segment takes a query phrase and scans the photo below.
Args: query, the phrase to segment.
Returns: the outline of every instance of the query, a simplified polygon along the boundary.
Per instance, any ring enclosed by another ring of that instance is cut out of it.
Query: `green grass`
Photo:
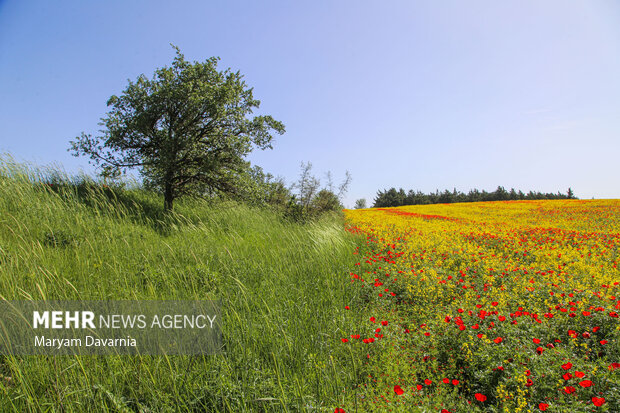
[[[90,300],[217,299],[222,302],[224,351],[210,356],[44,356],[0,357],[0,411],[136,411],[145,412],[190,411],[254,412],[273,411],[332,411],[341,403],[344,389],[354,389],[362,357],[339,343],[361,321],[343,307],[360,302],[359,291],[350,284],[348,272],[355,262],[354,250],[361,241],[343,230],[342,218],[335,215],[304,225],[285,221],[274,212],[238,204],[189,199],[177,201],[174,214],[163,215],[160,196],[137,188],[106,188],[84,177],[70,178],[56,171],[25,167],[5,158],[0,163],[0,297],[7,299],[47,300],[52,299]]]

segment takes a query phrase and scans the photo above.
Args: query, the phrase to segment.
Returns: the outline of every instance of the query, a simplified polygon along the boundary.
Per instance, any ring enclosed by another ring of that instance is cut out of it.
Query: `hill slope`
[[[104,411],[296,411],[334,405],[342,388],[355,379],[352,355],[334,344],[355,322],[346,317],[344,307],[356,299],[356,290],[349,286],[348,271],[356,260],[352,254],[360,240],[343,231],[342,217],[330,216],[319,222],[303,225],[286,222],[274,213],[237,204],[187,200],[179,202],[173,215],[165,216],[160,212],[158,195],[136,189],[112,189],[81,179],[64,177],[54,171],[30,169],[5,159],[0,165],[0,296],[6,299],[136,300],[173,299],[219,299],[223,304],[224,351],[216,355],[200,357],[179,356],[173,357],[122,356],[106,357],[0,357],[0,411]]]

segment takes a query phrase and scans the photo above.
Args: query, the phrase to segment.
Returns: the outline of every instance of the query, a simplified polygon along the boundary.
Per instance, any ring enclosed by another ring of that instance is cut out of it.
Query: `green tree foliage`
[[[327,183],[325,187],[321,188],[321,180],[312,174],[312,164],[301,162],[301,171],[297,182],[292,185],[292,190],[296,191],[288,205],[287,210],[287,216],[292,219],[300,221],[315,217],[327,212],[342,210],[343,206],[341,201],[348,189],[352,178],[347,170],[345,178],[336,191],[333,186],[331,173],[327,172]]]
[[[257,166],[253,166],[247,175],[248,179],[244,186],[245,190],[241,194],[240,199],[249,204],[266,205],[274,207],[278,210],[284,210],[289,203],[292,196],[291,192],[287,187],[283,178],[275,177],[269,173],[265,173],[261,167]]]
[[[321,189],[311,201],[310,208],[314,214],[322,214],[326,212],[333,211],[337,211],[343,208],[339,198],[335,193],[327,189]]]
[[[297,199],[302,208],[308,210],[312,200],[318,192],[321,184],[319,179],[312,175],[312,164],[309,162],[306,163],[302,162],[300,175],[298,181],[292,187],[298,190],[298,195]]]
[[[526,194],[520,190],[516,191],[513,187],[509,192],[503,186],[498,186],[496,190],[492,192],[488,192],[484,190],[472,189],[466,194],[455,189],[453,191],[445,190],[442,192],[436,191],[433,193],[425,194],[419,191],[415,192],[411,190],[407,193],[401,188],[398,190],[391,188],[388,190],[378,191],[373,207],[394,207],[406,205],[418,205],[444,203],[494,201],[511,200],[528,200],[551,199],[577,199],[570,187],[567,194],[557,193],[545,193],[530,191]]]
[[[104,128],[100,137],[82,133],[71,145],[70,151],[76,156],[85,155],[90,157],[91,162],[102,167],[104,175],[113,176],[130,168],[138,168],[147,185],[164,194],[164,210],[172,210],[174,199],[184,195],[200,195],[218,193],[238,193],[249,170],[249,163],[244,158],[255,148],[264,149],[271,148],[273,133],[284,134],[284,125],[270,116],[249,116],[261,103],[253,97],[253,89],[248,87],[239,72],[217,70],[218,58],[212,57],[203,62],[187,62],[178,48],[174,46],[176,54],[171,67],[158,68],[151,79],[141,75],[118,96],[113,95],[106,104],[111,108],[100,124]]]
[[[354,208],[357,209],[363,209],[367,208],[367,203],[365,198],[361,198],[363,199],[358,199],[356,200]]]

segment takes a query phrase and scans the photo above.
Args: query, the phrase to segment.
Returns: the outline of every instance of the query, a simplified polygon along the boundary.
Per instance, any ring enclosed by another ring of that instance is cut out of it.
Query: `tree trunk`
[[[165,184],[164,193],[164,211],[171,211],[173,208],[173,201],[174,199],[172,185],[168,183]]]

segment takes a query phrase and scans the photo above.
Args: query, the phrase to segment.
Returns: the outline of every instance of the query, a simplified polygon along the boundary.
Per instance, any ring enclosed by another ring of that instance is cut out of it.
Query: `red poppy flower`
[[[608,366],[609,370],[614,370],[618,368],[620,368],[620,363],[612,363]]]
[[[419,392],[419,390],[422,390],[423,386],[419,384],[417,386],[416,384],[416,388]]]
[[[483,402],[487,400],[487,397],[484,395],[480,393],[476,393],[475,396],[476,400]]]
[[[548,404],[544,403],[539,403],[539,406],[538,406],[541,411],[546,411],[549,406]]]
[[[537,338],[534,338],[533,341],[535,344],[539,344],[541,340]]]
[[[602,345],[604,345],[608,343],[608,340],[601,340],[600,343]]]
[[[347,343],[349,340],[347,338],[343,338],[341,339],[343,343]]]
[[[455,379],[453,379],[452,382],[453,385],[456,386],[459,384],[459,380]]]
[[[498,319],[500,321],[505,321],[506,319],[506,317],[504,316],[499,316]]]
[[[586,374],[580,371],[575,371],[575,377],[580,378],[584,377],[585,375]]]
[[[385,321],[381,321],[381,325],[386,326],[388,325],[388,321],[384,320]]]
[[[449,384],[450,380],[447,378],[445,378],[442,380],[444,382],[442,383]]]
[[[334,412],[335,413],[346,413],[344,409],[340,408],[336,408]]]
[[[592,401],[594,405],[598,407],[602,406],[605,402],[605,398],[603,397],[600,398],[596,397],[592,397]]]
[[[562,369],[566,370],[570,370],[572,367],[573,366],[572,363],[568,362],[570,363],[563,364],[562,367],[561,365]]]
[[[370,317],[370,321],[374,323],[376,320],[376,318],[374,317]]]
[[[480,333],[476,335],[478,336],[477,337],[480,339],[481,339],[485,336],[481,333]]]
[[[533,385],[533,381],[532,380],[528,378],[527,381],[526,386],[529,387]]]
[[[589,380],[584,380],[579,383],[580,386],[585,387],[591,387],[593,384],[593,382]]]
[[[572,377],[573,376],[569,373],[565,373],[562,377],[563,377],[563,379],[567,381],[571,379]]]
[[[491,303],[493,307],[494,306],[497,306],[498,304],[498,302],[495,302],[495,301]]]
[[[501,343],[503,340],[503,338],[502,337],[498,337],[493,340],[496,344],[497,344]]]
[[[399,385],[395,385],[394,387],[394,391],[397,395],[401,395],[405,392],[402,389]]]
[[[568,386],[563,389],[563,391],[567,394],[571,394],[575,392],[576,390],[575,388],[571,386]]]
[[[428,379],[425,379],[424,383],[428,386],[430,386],[432,384],[432,380]]]
[[[540,347],[537,347],[536,351],[539,355],[543,353],[544,349],[545,348],[543,348],[539,346]]]

